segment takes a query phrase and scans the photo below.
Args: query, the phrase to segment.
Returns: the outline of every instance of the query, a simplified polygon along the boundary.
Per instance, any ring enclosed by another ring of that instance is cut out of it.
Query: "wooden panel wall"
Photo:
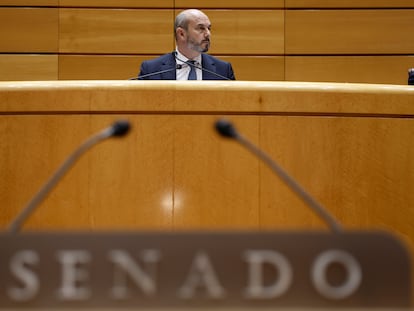
[[[24,7],[20,8],[4,7],[0,11],[0,19],[1,23],[0,32],[0,52],[27,53],[27,52],[34,53],[38,52],[47,53],[58,53],[58,9],[54,8],[30,8]]]
[[[206,11],[213,24],[213,32],[211,54],[232,61],[238,80],[271,80],[407,84],[407,69],[413,67],[414,43],[410,36],[414,29],[414,3],[410,0],[257,0],[203,0],[197,1],[181,0],[17,0],[0,0],[0,80],[110,79],[127,79],[137,75],[141,61],[174,50],[172,27],[175,14],[182,9],[196,7]],[[53,56],[57,61],[47,63],[45,68],[40,68],[47,56]]]
[[[414,17],[414,2],[407,0],[388,1],[384,0],[339,0],[335,1],[323,0],[286,0],[286,40],[285,79],[289,81],[318,81],[403,84],[407,84],[408,68],[414,67],[414,45],[409,35],[414,29],[412,21]]]

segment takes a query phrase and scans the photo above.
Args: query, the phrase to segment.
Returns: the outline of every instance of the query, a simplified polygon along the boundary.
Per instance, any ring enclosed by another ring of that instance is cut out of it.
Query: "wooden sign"
[[[382,307],[409,307],[411,302],[411,283],[410,260],[406,250],[395,238],[383,232],[346,232],[337,234],[315,231],[283,232],[133,232],[67,233],[56,232],[26,233],[18,235],[0,234],[0,309],[15,308],[122,308],[146,309],[205,308],[255,309],[274,307],[296,307],[300,308],[317,307]]]

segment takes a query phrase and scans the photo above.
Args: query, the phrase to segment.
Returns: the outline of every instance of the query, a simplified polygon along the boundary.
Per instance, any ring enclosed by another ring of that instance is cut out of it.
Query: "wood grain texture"
[[[414,196],[410,189],[414,179],[414,167],[411,160],[414,150],[409,139],[414,133],[413,89],[408,86],[324,83],[229,82],[125,81],[0,82],[0,130],[3,140],[0,150],[0,172],[3,177],[0,193],[4,206],[0,225],[5,227],[57,167],[86,137],[106,127],[117,119],[129,119],[134,130],[124,139],[108,140],[89,151],[64,178],[25,225],[25,229],[152,229],[171,230],[194,229],[224,229],[323,228],[327,227],[266,166],[235,142],[220,139],[211,126],[220,117],[230,118],[242,134],[265,151],[334,215],[347,228],[371,229],[380,228],[392,231],[410,243],[414,242],[414,226],[406,219],[412,219]]]
[[[286,54],[319,54],[323,55],[332,54],[411,54],[414,49],[414,42],[410,39],[410,35],[414,30],[414,26],[412,22],[414,18],[414,10],[405,10],[286,10]]]
[[[155,57],[153,56],[101,55],[59,55],[59,79],[62,80],[124,80],[137,76],[139,72],[141,61]]]
[[[232,62],[238,80],[263,81],[320,81],[337,82],[405,84],[407,68],[413,67],[411,58],[414,45],[409,35],[413,30],[414,9],[409,9],[411,4],[404,0],[393,1],[349,0],[332,1],[316,0],[307,1],[293,0],[286,1],[286,9],[280,1],[230,1],[201,1],[202,8],[209,16],[213,24],[211,54]],[[63,0],[59,2],[44,0],[32,0],[13,2],[4,1],[0,11],[0,33],[4,39],[0,43],[0,52],[7,54],[13,53],[19,57],[9,58],[10,63],[2,62],[3,70],[2,80],[28,80],[27,66],[27,53],[43,53],[48,55],[59,55],[58,79],[101,80],[126,79],[136,75],[142,60],[152,58],[173,50],[175,46],[172,31],[175,14],[193,3],[184,0],[173,3],[169,1],[130,1]],[[51,67],[44,63],[45,68],[39,68],[43,62],[36,62],[29,73],[33,80],[46,79],[56,79]],[[40,8],[48,5],[56,8]],[[302,67],[309,66],[305,72]]]
[[[259,55],[264,54],[276,55],[284,53],[284,14],[283,10],[203,10],[209,17],[212,24],[212,40],[211,53],[222,54],[245,55]]]
[[[80,80],[84,79],[89,80],[124,80],[134,77],[138,75],[141,62],[156,57],[152,55],[125,56],[119,55],[59,55],[59,80]],[[237,79],[249,81],[257,80],[268,81],[280,81],[284,80],[284,58],[275,56],[255,56],[251,57],[247,56],[226,56],[214,55],[221,59],[232,63]]]
[[[375,117],[370,118],[322,117],[318,116],[293,118],[288,116],[261,118],[261,145],[312,195],[334,215],[347,228],[375,227],[388,230],[392,227],[391,223],[400,217],[391,206],[396,207],[403,201],[410,201],[413,197],[409,184],[414,172],[410,164],[410,148],[407,143],[400,141],[401,135],[413,133],[413,119],[404,119],[388,118],[381,120]],[[304,224],[315,227],[325,226],[306,205],[299,201],[296,195],[291,191],[268,170],[264,169],[262,176],[263,180],[261,197],[263,206],[261,218],[265,227],[274,228],[274,224],[278,223],[279,228],[291,228]],[[414,211],[410,206],[401,207],[401,213],[411,220]],[[410,236],[403,232],[412,225],[404,223],[396,230],[407,238]],[[389,185],[395,182],[400,185],[395,188]],[[407,174],[403,177],[399,175],[405,170]],[[289,135],[283,132],[289,128]],[[292,200],[296,202],[294,209],[292,204]]]
[[[250,157],[248,153],[242,153],[238,146],[228,141],[223,141],[213,130],[213,125],[219,116],[215,115],[210,116],[202,114],[200,115],[176,116],[174,120],[176,125],[174,133],[175,137],[174,194],[176,201],[174,213],[174,228],[181,229],[247,229],[260,227],[260,216],[258,206],[258,197],[260,186],[260,177],[258,173],[258,161]],[[243,117],[237,117],[238,124],[242,124],[257,134],[258,124],[257,118]],[[192,133],[189,137],[188,133]]]
[[[0,133],[2,140],[0,147],[0,194],[3,204],[0,224],[4,229],[63,160],[89,136],[105,128],[117,119],[129,119],[133,131],[123,139],[111,139],[96,146],[80,159],[29,219],[23,229],[89,230],[136,229],[164,230],[211,229],[321,229],[327,227],[286,185],[255,157],[237,143],[219,138],[213,129],[214,122],[222,116],[232,120],[239,132],[266,152],[336,217],[346,229],[384,229],[398,235],[414,250],[414,227],[411,220],[414,216],[414,194],[410,188],[414,182],[413,147],[410,139],[414,134],[413,87],[403,86],[338,83],[262,82],[114,81],[51,81],[47,82],[0,82]]]
[[[57,7],[59,4],[59,0],[0,0],[0,6],[53,6]]]
[[[54,116],[42,115],[32,116],[25,115],[21,116],[2,116],[2,136],[6,131],[10,134],[4,137],[10,147],[13,137],[21,139],[16,145],[17,149],[8,151],[9,157],[4,158],[7,162],[5,166],[2,165],[2,175],[7,180],[6,189],[2,188],[2,196],[6,205],[5,209],[10,216],[15,216],[28,202],[69,154],[84,139],[72,134],[74,128],[79,134],[87,135],[90,131],[89,116],[58,118]],[[33,214],[32,222],[38,225],[43,222],[50,227],[55,221],[63,228],[73,226],[76,219],[81,223],[86,223],[89,212],[81,213],[87,207],[88,199],[87,191],[83,191],[88,173],[88,162],[85,158],[77,163],[77,170],[74,175],[69,174],[54,190],[41,208]],[[75,211],[71,208],[75,203],[80,209]],[[60,194],[63,184],[64,194]],[[71,134],[66,130],[72,127]],[[16,192],[21,194],[16,198]],[[1,148],[3,156],[5,150]],[[64,140],[64,145],[60,144]]]
[[[60,15],[60,51],[68,53],[165,53],[174,48],[172,31],[174,16],[171,10],[96,10],[92,9],[88,10],[62,9]],[[212,48],[211,53],[260,54],[283,54],[284,44],[283,36],[284,32],[283,10],[240,10],[236,11],[218,10],[205,10],[213,22]],[[153,29],[157,29],[156,34]]]
[[[219,56],[220,59],[231,62],[236,75],[236,79],[242,81],[284,81],[284,65],[285,61],[283,56]]]
[[[173,50],[174,45],[173,32],[173,10],[131,10],[109,9],[89,9],[85,10],[75,9],[60,9],[59,46],[60,53],[115,53],[164,53]]]
[[[329,0],[285,0],[285,7],[288,8],[352,8],[414,8],[414,3],[410,0],[337,0],[333,1]]]
[[[174,196],[174,172],[172,168],[174,164],[175,132],[176,127],[172,124],[170,115],[121,115],[93,115],[90,120],[94,128],[105,128],[117,119],[127,119],[131,121],[132,133],[123,139],[113,139],[102,144],[101,148],[90,154],[90,162],[88,183],[89,187],[85,189],[88,193],[90,209],[85,210],[89,217],[88,223],[94,228],[101,229],[101,228],[166,229],[171,230],[173,226],[175,205]],[[122,103],[123,99],[119,98],[118,104]]]
[[[414,56],[286,56],[286,81],[293,81],[345,82],[370,83],[395,84],[403,85],[407,84],[408,76],[408,69],[414,66]]]
[[[16,82],[0,82],[0,112],[20,114],[26,112],[30,114],[51,112],[60,113],[70,112],[89,113],[112,113],[119,112],[120,106],[119,101],[122,97],[122,111],[129,114],[136,113],[162,114],[176,112],[183,114],[190,112],[198,114],[207,111],[217,114],[250,114],[257,115],[273,113],[281,114],[304,115],[319,113],[323,115],[331,115],[343,111],[348,114],[367,116],[373,115],[410,116],[414,113],[410,100],[414,90],[411,86],[405,85],[358,84],[344,83],[275,82],[263,81],[257,82],[245,81],[170,81],[106,81],[38,81]],[[197,105],[193,104],[196,97]]]
[[[31,80],[35,81],[48,80],[58,80],[58,55],[26,54],[21,55],[11,54],[0,54],[0,72],[1,70],[0,80],[5,81],[12,81]]]
[[[39,207],[24,226],[24,230],[90,230],[139,229],[160,230],[215,229],[300,230],[327,228],[292,191],[261,162],[236,142],[219,138],[213,129],[213,123],[223,116],[233,122],[240,133],[266,152],[336,217],[346,230],[354,229],[361,230],[384,229],[398,236],[414,251],[414,194],[411,190],[414,179],[413,146],[410,141],[414,134],[414,88],[406,86],[337,83],[210,81],[54,81],[44,82],[29,81],[25,82],[0,82],[0,176],[0,197],[3,204],[0,226],[5,228],[64,159],[89,136],[105,128],[117,119],[129,119],[133,131],[123,139],[111,139],[96,146],[81,158]]]
[[[173,0],[154,0],[150,1],[142,0],[59,0],[60,7],[75,7],[79,8],[84,7],[88,7],[103,8],[105,7],[120,8],[173,8],[174,4]]]
[[[36,53],[41,52],[56,53],[58,50],[58,8],[16,8],[0,7],[0,38],[0,52],[23,52]]]
[[[203,0],[201,1],[197,1],[196,8],[200,9],[209,8],[221,8],[225,9],[238,8],[284,8],[284,0],[275,0],[271,1],[265,0],[252,1],[248,0],[226,0],[222,1],[218,0]],[[185,9],[190,8],[194,8],[194,1],[188,0],[175,0],[175,7]]]

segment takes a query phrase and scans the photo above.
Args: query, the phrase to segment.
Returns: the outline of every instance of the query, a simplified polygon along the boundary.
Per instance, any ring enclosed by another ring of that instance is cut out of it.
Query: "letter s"
[[[10,299],[19,302],[27,301],[35,297],[39,290],[39,280],[36,274],[26,266],[30,265],[34,265],[38,264],[39,260],[38,254],[33,251],[28,250],[24,250],[17,253],[11,258],[10,266],[10,270],[13,275],[22,283],[22,287],[12,287],[8,289],[8,295]]]

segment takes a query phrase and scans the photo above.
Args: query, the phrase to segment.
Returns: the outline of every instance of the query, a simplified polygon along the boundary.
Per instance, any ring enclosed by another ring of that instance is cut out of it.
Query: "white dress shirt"
[[[176,55],[176,61],[177,65],[182,65],[181,69],[176,68],[176,80],[188,80],[188,76],[190,72],[191,66],[185,63],[185,62],[189,60],[188,58],[183,55],[177,50],[176,49],[177,54]],[[195,67],[196,71],[197,80],[202,80],[202,70],[198,68],[196,68]],[[199,56],[194,59],[196,67],[201,67],[201,53]]]

